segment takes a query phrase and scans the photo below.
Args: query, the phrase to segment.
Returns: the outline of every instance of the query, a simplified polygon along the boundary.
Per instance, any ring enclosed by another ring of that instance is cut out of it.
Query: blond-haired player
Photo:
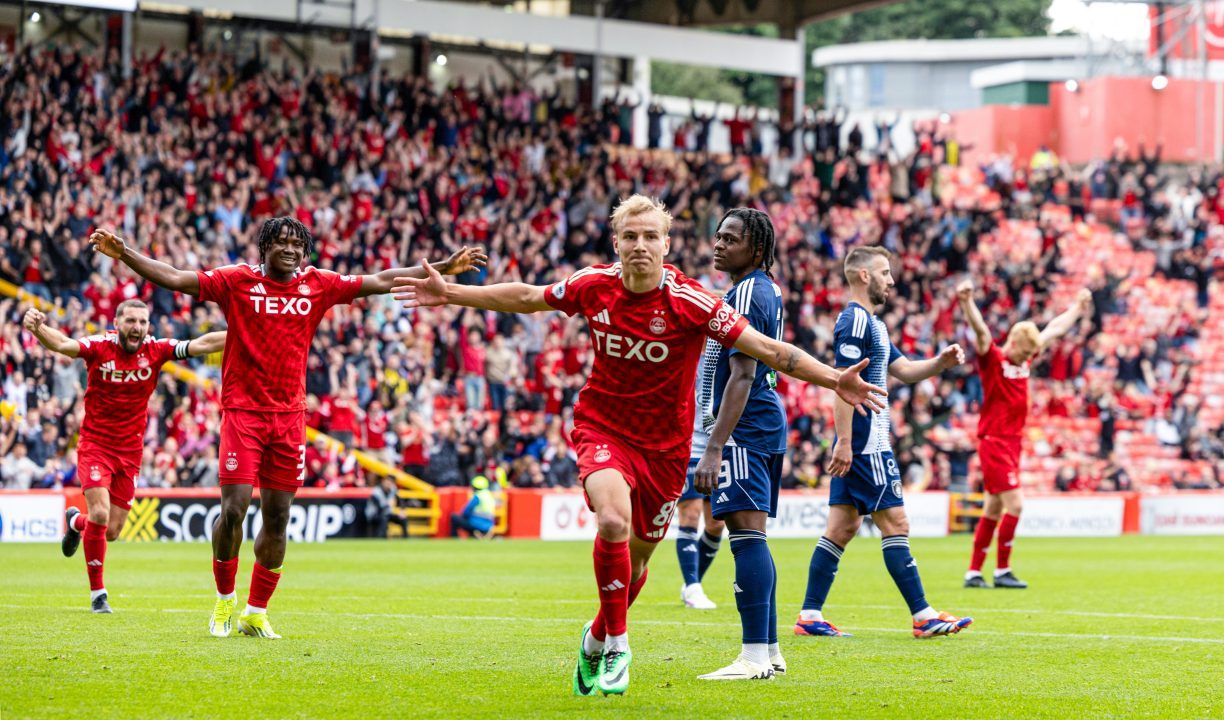
[[[839,372],[798,349],[755,331],[741,313],[663,261],[670,249],[670,215],[658,201],[637,194],[621,203],[610,217],[618,263],[588,267],[549,287],[506,282],[483,287],[449,284],[432,268],[424,280],[408,279],[395,292],[407,307],[453,304],[502,312],[529,313],[557,310],[586,317],[594,351],[593,369],[574,409],[573,441],[578,455],[580,478],[598,525],[593,557],[600,611],[584,629],[572,686],[576,695],[621,694],[628,688],[631,658],[627,634],[627,610],[646,581],[648,560],[666,532],[685,482],[694,419],[696,371],[707,337],[751,356],[777,370],[836,391],[850,406],[884,407],[870,392],[885,392],[858,377],[865,361]],[[774,675],[771,667],[762,676]]]
[[[1041,329],[1028,319],[1012,326],[1001,349],[994,343],[991,332],[973,299],[974,287],[971,280],[965,280],[956,287],[959,305],[975,336],[983,392],[978,431],[980,461],[986,498],[983,516],[976,529],[970,565],[965,577],[965,587],[987,587],[981,569],[996,529],[998,533],[998,547],[993,587],[1022,589],[1028,586],[1010,570],[1010,555],[1022,507],[1022,492],[1018,475],[1022,443],[1021,436],[1028,414],[1030,363],[1043,349],[1072,330],[1091,305],[1091,293],[1086,289],[1079,291],[1073,304]]]

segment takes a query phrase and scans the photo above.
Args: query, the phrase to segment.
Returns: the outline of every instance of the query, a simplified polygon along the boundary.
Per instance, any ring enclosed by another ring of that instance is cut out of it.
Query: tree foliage
[[[809,57],[814,48],[837,44],[902,39],[965,39],[970,38],[1042,36],[1048,34],[1050,22],[1047,12],[1052,0],[908,0],[844,16],[808,25],[805,40],[805,56]],[[736,71],[699,68],[656,62],[651,65],[653,93],[774,107],[778,98],[775,78]],[[824,84],[823,70],[808,67],[806,97],[810,103],[823,96]],[[777,29],[769,24],[719,28],[725,32],[777,38]]]

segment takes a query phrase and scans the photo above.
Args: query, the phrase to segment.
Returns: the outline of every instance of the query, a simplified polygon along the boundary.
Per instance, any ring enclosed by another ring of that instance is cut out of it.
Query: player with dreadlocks
[[[707,680],[737,680],[768,679],[787,670],[778,645],[776,603],[776,574],[765,533],[767,518],[776,514],[783,455],[786,448],[787,422],[782,403],[775,389],[777,372],[737,349],[708,341],[699,368],[696,421],[690,463],[691,491],[707,497],[710,517],[728,528],[735,569],[734,593],[742,627],[742,651],[729,666],[700,677]],[[775,242],[773,224],[766,213],[750,208],[735,208],[724,214],[714,238],[714,268],[728,274],[734,285],[723,300],[746,319],[757,332],[781,342],[783,310],[781,291],[771,278]],[[697,535],[695,527],[680,527],[681,537]],[[705,545],[714,537],[707,523]]]
[[[304,478],[306,366],[316,328],[330,307],[374,294],[387,293],[406,278],[426,276],[424,268],[393,269],[362,276],[342,275],[302,264],[314,249],[311,232],[295,218],[281,217],[266,221],[258,232],[259,265],[237,264],[202,272],[180,270],[136,252],[111,231],[97,230],[89,240],[100,251],[123,262],[149,282],[219,304],[229,326],[222,369],[222,424],[219,450],[222,508],[213,530],[213,569],[218,595],[208,629],[219,638],[231,634],[239,551],[254,487],[259,486],[262,526],[255,540],[255,561],[247,604],[237,623],[243,634],[267,638],[278,638],[267,619],[266,608],[280,578],[292,501]],[[486,263],[482,251],[466,247],[434,267],[439,273],[456,274]]]

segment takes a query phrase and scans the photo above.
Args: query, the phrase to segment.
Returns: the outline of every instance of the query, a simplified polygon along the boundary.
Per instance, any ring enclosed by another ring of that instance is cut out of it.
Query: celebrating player
[[[83,516],[75,506],[66,511],[67,528],[61,544],[65,557],[74,555],[83,538],[86,566],[91,592],[91,605],[93,613],[112,613],[103,577],[107,543],[118,538],[128,516],[143,455],[143,439],[148,417],[148,405],[163,364],[171,360],[210,354],[221,350],[225,342],[225,332],[209,333],[187,342],[149,337],[149,309],[141,300],[125,300],[116,307],[114,323],[117,332],[74,339],[45,324],[46,315],[34,307],[27,310],[22,325],[48,350],[85,361],[88,376],[78,450],[78,474],[88,510]]]
[[[742,652],[729,666],[699,677],[706,680],[737,680],[768,679],[786,670],[777,637],[776,572],[765,534],[767,518],[776,515],[783,457],[786,448],[787,422],[781,400],[774,390],[777,373],[739,350],[708,342],[702,362],[702,378],[712,377],[697,413],[710,429],[704,451],[694,471],[693,487],[712,496],[712,516],[726,523],[735,565],[734,591],[742,628]],[[726,213],[714,237],[714,267],[731,275],[734,286],[724,298],[757,332],[780,341],[782,336],[782,293],[769,274],[774,258],[774,229],[768,215],[758,210],[740,207]]]
[[[980,572],[997,527],[998,533],[997,561],[992,585],[997,588],[1025,589],[1028,585],[1011,571],[1010,558],[1016,529],[1022,509],[1022,492],[1018,477],[1021,449],[1021,436],[1029,408],[1028,381],[1031,361],[1054,341],[1070,332],[1091,306],[1091,293],[1086,289],[1080,290],[1072,306],[1054,319],[1041,331],[1032,321],[1021,321],[1012,326],[1001,350],[994,342],[990,331],[973,299],[974,286],[971,280],[965,280],[956,287],[959,305],[974,334],[984,395],[979,416],[979,455],[986,497],[983,515],[975,531],[971,561],[965,576],[965,587],[988,587]]]
[[[885,410],[868,418],[854,416],[851,406],[835,400],[835,422],[837,437],[829,467],[831,476],[828,526],[813,553],[810,564],[807,594],[794,630],[796,635],[845,636],[833,625],[823,619],[822,610],[844,549],[858,531],[864,515],[870,515],[883,536],[881,542],[885,564],[913,617],[912,631],[915,637],[925,638],[956,633],[973,623],[971,618],[959,618],[933,609],[926,600],[918,569],[909,547],[909,524],[904,507],[900,473],[891,449],[890,413],[884,397]],[[888,250],[880,247],[857,247],[847,254],[844,267],[851,301],[838,318],[834,331],[836,365],[842,368],[868,358],[867,380],[883,387],[889,375],[907,384],[919,382],[964,362],[963,350],[957,345],[951,345],[932,358],[919,361],[909,360],[891,342],[887,328],[875,313],[884,307],[894,283]]]
[[[255,561],[247,606],[237,621],[240,632],[252,636],[277,639],[265,611],[281,575],[290,505],[304,478],[306,364],[315,329],[331,306],[390,291],[397,279],[421,273],[421,269],[389,269],[373,275],[351,276],[301,265],[314,248],[310,231],[294,218],[282,217],[266,221],[257,233],[261,265],[231,265],[204,272],[182,271],[129,249],[121,238],[103,229],[94,233],[89,240],[102,252],[127,264],[140,276],[160,286],[217,303],[227,319],[229,336],[222,369],[222,424],[219,450],[222,509],[213,531],[213,569],[218,595],[208,629],[218,638],[230,635],[235,604],[235,580],[244,522],[255,485],[259,485],[262,527],[255,539]],[[483,254],[465,247],[437,266],[439,271],[455,275],[485,262]]]
[[[394,292],[409,307],[453,304],[503,312],[530,313],[555,309],[588,319],[595,357],[592,372],[575,407],[573,438],[579,458],[579,474],[598,526],[593,554],[600,609],[594,620],[585,626],[572,687],[578,695],[625,693],[631,656],[627,634],[627,610],[647,580],[647,560],[664,536],[684,483],[694,411],[694,378],[706,336],[793,376],[837,391],[848,403],[874,409],[883,406],[870,392],[879,390],[857,376],[865,363],[839,373],[792,346],[758,333],[730,306],[662,261],[670,248],[671,216],[659,202],[636,194],[620,204],[610,217],[619,263],[588,267],[549,287],[507,282],[479,288],[445,283],[438,272],[426,269],[429,278],[409,280]]]

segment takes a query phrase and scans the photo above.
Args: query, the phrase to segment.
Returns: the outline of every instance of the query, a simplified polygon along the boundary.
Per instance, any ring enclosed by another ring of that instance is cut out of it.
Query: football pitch
[[[0,545],[0,660],[7,676],[0,689],[0,718],[345,717],[559,717],[568,716],[688,718],[937,717],[1219,717],[1224,714],[1224,538],[1021,539],[1017,544],[1016,571],[1033,586],[1027,591],[963,590],[961,580],[970,538],[914,539],[928,597],[937,608],[975,617],[975,625],[958,636],[922,641],[910,637],[908,614],[882,563],[878,540],[858,537],[845,554],[824,614],[853,638],[796,638],[789,629],[802,599],[812,541],[771,541],[779,571],[780,641],[791,671],[771,682],[713,683],[694,679],[731,661],[739,650],[739,628],[731,588],[733,565],[726,543],[704,583],[718,610],[690,611],[679,605],[679,576],[671,541],[658,548],[647,587],[630,612],[632,684],[626,697],[573,697],[571,679],[580,630],[595,610],[590,544],[541,542],[353,541],[290,546],[283,579],[270,611],[282,641],[211,637],[206,628],[214,597],[208,545],[200,544],[112,544],[107,557],[107,582],[115,615],[92,616],[81,558],[63,559],[57,545]],[[243,547],[238,589],[241,608],[252,563],[250,542]]]

